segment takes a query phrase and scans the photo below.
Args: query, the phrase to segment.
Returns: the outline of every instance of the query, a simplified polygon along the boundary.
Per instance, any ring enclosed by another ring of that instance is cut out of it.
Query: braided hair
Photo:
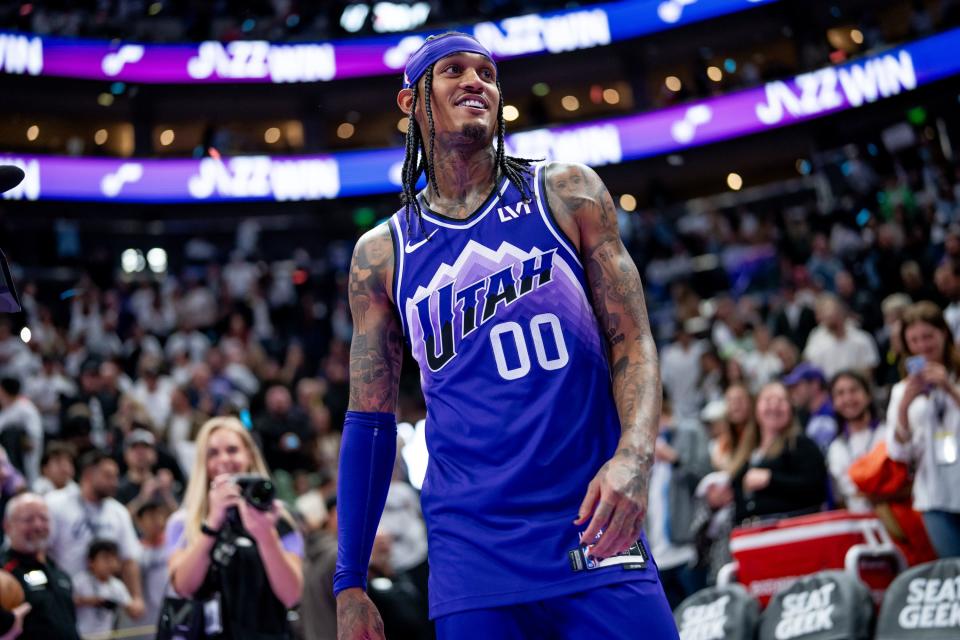
[[[428,181],[436,190],[437,184],[434,166],[434,154],[435,132],[431,100],[434,65],[429,66],[424,73],[425,77],[423,96],[419,95],[419,82],[411,85],[412,99],[406,134],[405,157],[401,172],[402,191],[400,197],[403,204],[406,224],[409,230],[411,222],[411,212],[416,214],[418,225],[422,231],[422,210],[417,198],[416,185],[420,177],[426,172]],[[533,198],[525,178],[532,172],[531,164],[538,160],[508,156],[505,152],[505,121],[503,113],[504,102],[499,77],[496,82],[499,95],[497,122],[497,143],[495,165],[497,173],[495,183],[504,175],[519,190],[525,203]],[[419,99],[423,99],[428,123],[429,144],[426,142],[414,115]]]

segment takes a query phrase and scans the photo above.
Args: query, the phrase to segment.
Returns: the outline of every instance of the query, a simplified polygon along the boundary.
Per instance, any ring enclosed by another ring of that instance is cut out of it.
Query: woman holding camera
[[[199,637],[233,639],[279,640],[291,638],[286,611],[300,600],[303,585],[302,568],[303,542],[290,517],[268,491],[267,498],[257,492],[256,482],[238,483],[237,475],[254,474],[266,480],[269,474],[260,452],[250,435],[238,419],[230,417],[216,417],[204,424],[197,437],[197,455],[182,507],[167,523],[166,543],[171,555],[168,564],[171,584],[177,593],[202,604],[203,633]]]
[[[932,544],[940,557],[960,557],[960,469],[958,458],[958,439],[960,435],[960,355],[939,306],[924,300],[909,306],[903,313],[900,330],[903,343],[911,357],[906,358],[906,376],[892,388],[888,410],[888,453],[892,459],[916,466],[913,490],[914,508],[921,512]]]

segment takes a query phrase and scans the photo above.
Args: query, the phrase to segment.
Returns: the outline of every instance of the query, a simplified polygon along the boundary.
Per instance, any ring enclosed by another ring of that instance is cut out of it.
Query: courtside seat
[[[758,632],[758,640],[867,640],[871,638],[874,614],[874,605],[869,588],[850,573],[838,570],[827,570],[800,578],[789,587],[775,595],[762,615]]]
[[[673,612],[680,634],[681,640],[753,640],[759,616],[759,604],[740,583],[702,589],[687,598]]]
[[[888,588],[884,597],[878,620],[876,640],[955,640],[960,637],[960,558],[948,558],[915,566],[899,575]]]

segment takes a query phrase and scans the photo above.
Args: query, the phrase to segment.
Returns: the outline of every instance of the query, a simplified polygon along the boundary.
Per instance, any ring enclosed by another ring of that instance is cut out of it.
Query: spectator
[[[45,495],[53,491],[66,489],[75,493],[79,488],[74,479],[75,471],[74,461],[76,453],[74,447],[66,443],[54,441],[47,446],[41,459],[41,475],[33,484],[33,491],[40,495]]]
[[[42,370],[27,380],[24,386],[24,392],[34,402],[41,414],[41,418],[45,434],[49,437],[59,435],[60,425],[60,403],[62,395],[69,397],[76,394],[76,385],[69,377],[64,374],[59,357],[52,353],[45,353],[42,357]]]
[[[781,361],[782,365],[781,372],[791,372],[800,361],[799,352],[797,346],[784,336],[780,336],[771,341],[771,349]]]
[[[848,472],[851,464],[871,450],[884,439],[885,431],[880,425],[871,402],[869,382],[862,374],[852,371],[842,371],[831,380],[830,389],[832,401],[840,427],[839,435],[829,446],[827,453],[827,465],[835,488],[834,497],[839,499],[848,510],[859,513],[872,512],[872,503],[858,491]]]
[[[378,532],[374,539],[369,568],[368,593],[381,615],[386,637],[397,638],[423,638],[427,632],[428,620],[418,613],[424,609],[421,602],[423,596],[407,576],[397,573],[391,562],[392,552],[392,538],[389,534]]]
[[[419,595],[417,601],[420,606],[419,614],[423,625],[430,625],[427,599],[429,570],[427,562],[427,534],[422,514],[419,496],[409,482],[406,467],[403,461],[401,447],[398,442],[397,457],[383,512],[380,523],[379,532],[390,537],[391,556],[389,562],[394,572],[412,585]]]
[[[797,291],[796,286],[792,281],[787,281],[782,290],[784,299],[780,308],[774,315],[772,326],[774,335],[787,337],[795,345],[802,345],[806,344],[808,337],[816,326],[817,322],[814,311],[804,301]],[[790,370],[786,366],[784,370]]]
[[[304,567],[304,589],[301,610],[304,637],[313,640],[335,640],[337,636],[336,615],[336,602],[333,592],[333,578],[336,567],[337,547],[336,495],[324,500],[319,491],[314,491],[298,498],[297,507],[304,519],[306,532]]]
[[[918,263],[912,259],[904,262],[901,267],[902,293],[906,294],[914,300],[939,300],[939,296],[937,288],[928,280],[924,278],[922,271]]]
[[[835,275],[835,291],[839,299],[851,313],[855,322],[864,330],[872,333],[878,328],[880,319],[877,310],[874,295],[868,290],[862,287],[858,287],[852,274],[848,271],[842,270]]]
[[[846,310],[838,298],[831,294],[822,294],[817,298],[816,311],[818,326],[810,335],[803,352],[803,359],[818,367],[828,378],[843,369],[852,369],[869,373],[879,362],[876,344],[870,335],[857,327],[847,317]]]
[[[752,334],[753,342],[753,347],[740,356],[739,361],[745,373],[751,392],[757,392],[764,385],[776,379],[783,370],[783,363],[773,349],[772,338],[769,328],[763,324],[758,324],[754,329]]]
[[[62,399],[61,404],[62,415],[61,419],[64,426],[73,418],[79,417],[78,405],[84,409],[82,413],[86,418],[87,437],[91,446],[98,447],[106,446],[107,442],[106,433],[108,421],[112,418],[117,406],[111,404],[101,394],[103,386],[100,374],[100,363],[93,359],[88,359],[80,366],[78,391],[76,395],[71,397]],[[79,437],[77,433],[63,436],[69,438]],[[78,452],[82,453],[86,448],[78,446]]]
[[[955,342],[960,336],[960,264],[952,260],[945,260],[936,269],[934,275],[934,281],[938,291],[949,302],[943,312],[946,323]]]
[[[176,510],[178,504],[174,476],[169,469],[157,468],[156,438],[149,430],[138,428],[131,431],[124,440],[124,458],[127,469],[120,481],[116,496],[117,500],[128,507],[131,514],[136,513],[140,507],[149,502],[159,502],[169,508],[171,512]]]
[[[24,475],[28,483],[33,483],[39,476],[40,460],[43,450],[44,435],[41,415],[37,408],[29,398],[21,393],[21,382],[15,378],[2,378],[0,384],[0,440],[14,464]]]
[[[903,313],[911,304],[911,299],[904,294],[893,294],[882,300],[881,309],[885,323],[878,336],[878,345],[881,356],[881,360],[875,372],[875,379],[878,385],[886,387],[891,386],[900,380],[900,369],[905,353],[905,349],[902,343],[900,325]]]
[[[289,517],[277,502],[264,512],[247,503],[233,478],[238,474],[250,472],[268,478],[267,466],[249,433],[236,418],[214,418],[205,424],[197,438],[198,455],[190,479],[183,506],[167,523],[166,543],[171,555],[168,567],[172,587],[182,596],[205,600],[218,597],[223,639],[242,639],[258,633],[277,638],[290,638],[286,611],[300,600],[303,585],[302,570],[303,542]],[[253,544],[239,544],[241,538]]]
[[[187,321],[185,316],[181,315],[181,319],[178,325],[177,331],[170,335],[164,347],[166,355],[169,360],[174,360],[177,353],[186,353],[192,362],[200,362],[204,359],[206,352],[211,347],[211,340],[205,335],[194,328],[193,324]]]
[[[140,562],[140,569],[145,612],[140,621],[131,619],[125,612],[121,613],[117,629],[142,628],[145,624],[158,620],[163,600],[166,593],[168,582],[167,564],[169,557],[164,540],[164,532],[167,520],[171,513],[167,505],[158,501],[149,501],[140,505],[134,512],[134,516],[137,529],[140,533],[140,540],[142,551]],[[154,637],[153,633],[138,636],[124,635],[124,638],[150,640]]]
[[[31,363],[32,356],[28,347],[20,338],[12,333],[8,317],[1,317],[0,322],[0,377],[12,377],[21,379],[27,376],[34,370]]]
[[[133,617],[139,618],[144,607],[141,595],[139,564],[141,550],[130,515],[126,508],[114,498],[117,488],[119,471],[116,462],[106,453],[100,450],[90,450],[78,459],[79,493],[62,490],[49,493],[45,498],[52,515],[49,554],[70,576],[78,574],[87,568],[87,550],[94,539],[110,540],[118,545],[122,579],[132,597],[128,610]]]
[[[655,461],[651,472],[646,529],[651,552],[657,560],[662,585],[672,609],[705,584],[705,577],[692,569],[698,559],[690,526],[694,506],[693,497],[696,486],[710,470],[708,445],[702,426],[697,422],[673,418],[669,399],[662,402],[659,434],[655,444]]]
[[[88,569],[76,576],[74,583],[74,599],[77,609],[77,629],[83,637],[104,637],[112,632],[117,621],[120,608],[129,609],[132,603],[132,598],[124,583],[114,575],[120,570],[120,562],[117,544],[109,540],[93,540],[87,551]]]
[[[814,442],[803,435],[801,426],[793,415],[786,387],[776,382],[765,386],[758,395],[755,409],[759,435],[758,445],[747,462],[734,473],[732,481],[736,508],[735,522],[742,522],[750,518],[817,511],[826,499],[826,470],[823,456]]]
[[[192,469],[195,455],[195,437],[203,423],[208,419],[207,415],[193,408],[190,403],[187,391],[184,387],[177,387],[171,393],[171,415],[166,430],[167,446],[174,455],[181,469],[185,471]]]
[[[131,396],[139,402],[145,409],[152,424],[161,427],[166,425],[170,415],[171,407],[171,394],[173,390],[173,382],[166,376],[161,375],[161,361],[154,357],[146,357],[141,360],[140,371],[140,378],[133,386],[131,390]]]
[[[758,437],[753,413],[754,409],[753,399],[748,389],[742,385],[732,385],[727,388],[724,398],[727,425],[729,425],[729,433],[717,443],[718,452],[714,456],[717,469],[731,473],[742,466],[756,447]]]
[[[79,640],[71,578],[47,555],[50,532],[50,513],[44,499],[37,494],[22,493],[10,501],[4,514],[4,530],[9,542],[8,548],[0,553],[0,564],[17,579],[24,591],[26,602],[32,606],[31,612],[23,619],[22,639]],[[37,575],[43,575],[39,581]]]
[[[920,358],[916,373],[909,373],[893,387],[887,413],[888,432],[887,441],[890,458],[916,466],[913,489],[914,507],[922,513],[930,540],[940,557],[960,557],[960,469],[958,461],[957,443],[960,436],[960,389],[957,385],[957,378],[960,373],[960,357],[940,309],[933,302],[923,301],[911,305],[904,313],[901,325],[902,339],[909,355]]]
[[[662,349],[661,358],[661,373],[662,383],[668,397],[676,409],[677,415],[686,418],[695,418],[702,402],[696,386],[701,374],[700,360],[705,348],[704,342],[695,338],[686,323],[679,323],[673,342]]]
[[[817,233],[813,235],[812,248],[812,254],[806,265],[808,271],[815,284],[820,288],[833,291],[837,274],[843,270],[843,265],[835,256],[831,250],[827,236],[822,233]]]
[[[793,409],[804,428],[804,433],[825,451],[836,435],[838,428],[826,379],[822,371],[813,365],[804,362],[799,364],[782,382],[788,388]]]
[[[299,470],[312,468],[312,461],[308,452],[312,446],[313,434],[306,416],[295,407],[289,390],[284,385],[272,385],[267,391],[265,400],[266,412],[255,421],[256,429],[264,443],[264,454],[268,465],[272,468],[292,472]]]

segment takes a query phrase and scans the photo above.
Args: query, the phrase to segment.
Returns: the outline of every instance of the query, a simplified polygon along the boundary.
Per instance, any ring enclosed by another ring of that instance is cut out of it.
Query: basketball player
[[[403,174],[403,209],[360,239],[352,259],[349,294],[354,326],[351,354],[350,408],[344,425],[339,474],[339,554],[334,586],[337,595],[339,639],[382,638],[382,621],[365,593],[368,560],[392,472],[396,443],[395,415],[403,340],[407,340],[418,363],[427,406],[426,435],[430,458],[421,500],[429,534],[430,610],[440,638],[602,638],[612,637],[677,638],[677,632],[640,530],[647,506],[648,474],[653,460],[661,390],[656,351],[650,330],[638,272],[620,240],[613,201],[597,174],[583,165],[539,164],[505,155],[501,90],[491,53],[469,35],[450,33],[430,39],[410,58],[397,104],[410,116]],[[428,185],[418,194],[414,185],[425,171]]]

